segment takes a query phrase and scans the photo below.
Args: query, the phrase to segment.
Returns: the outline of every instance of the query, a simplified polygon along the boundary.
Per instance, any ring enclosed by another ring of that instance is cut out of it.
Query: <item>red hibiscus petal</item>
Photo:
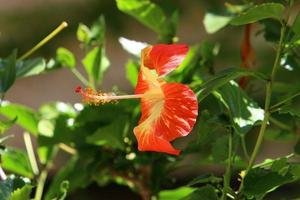
[[[144,49],[143,49],[142,53],[143,65],[149,68],[150,69],[155,69],[158,75],[162,76],[167,74],[175,69],[181,64],[185,57],[188,51],[188,46],[183,44],[172,44],[168,45],[164,44],[159,44],[157,45],[151,46]]]
[[[162,96],[155,96],[155,91],[148,91],[147,95],[142,100],[142,115],[138,126],[134,130],[135,136],[137,137],[139,150],[144,151],[155,151],[178,155],[180,151],[173,148],[170,142],[179,137],[187,136],[191,131],[196,121],[198,113],[198,106],[197,99],[192,90],[185,85],[177,83],[168,83],[162,85],[161,88]]]

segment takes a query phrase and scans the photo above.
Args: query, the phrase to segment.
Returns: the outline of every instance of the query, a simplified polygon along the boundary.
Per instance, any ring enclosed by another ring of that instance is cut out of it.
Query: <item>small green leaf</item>
[[[59,63],[61,63],[61,65],[65,66],[71,69],[74,68],[75,68],[76,64],[76,60],[74,54],[72,52],[65,48],[64,48],[61,47],[57,49],[56,54],[56,58]]]
[[[17,117],[16,123],[23,128],[32,134],[37,135],[38,129],[38,118],[36,113],[31,109],[27,107],[21,105],[8,103],[4,103],[0,108],[0,113],[11,120],[15,119]]]
[[[32,186],[28,185],[26,185],[21,188],[19,188],[13,191],[11,195],[8,200],[29,200],[31,199],[30,196],[32,188]]]
[[[231,16],[227,16],[219,15],[212,13],[206,13],[204,17],[203,22],[205,29],[207,33],[212,34],[218,31],[223,28],[230,23],[230,22],[233,17]]]
[[[196,190],[190,194],[186,197],[181,199],[182,200],[217,200],[219,199],[215,190],[215,188],[209,185],[202,187]]]
[[[1,164],[3,168],[12,172],[26,177],[31,178],[33,177],[33,174],[30,163],[28,159],[27,154],[23,151],[18,149],[12,148],[7,148],[5,149],[0,151],[1,157]]]
[[[227,84],[226,84],[217,90],[214,94],[224,105],[228,110],[229,113],[232,120],[233,126],[235,130],[238,134],[243,135],[247,133],[251,128],[264,119],[264,110],[258,106],[256,102],[249,98],[246,94],[234,81],[231,81]]]
[[[210,183],[220,183],[224,180],[222,178],[214,176],[215,175],[210,174],[206,174],[206,175],[199,176],[195,178],[187,184],[189,185],[187,186],[192,186],[197,184]]]
[[[30,59],[22,61],[17,62],[16,71],[17,69],[16,76],[19,77],[26,77],[30,76],[37,75],[45,71],[46,69],[46,61],[42,58],[33,58],[35,59]]]
[[[162,200],[180,200],[194,191],[195,191],[195,188],[187,187],[181,187],[176,189],[170,190],[164,190],[159,193],[159,199]]]
[[[124,135],[126,123],[127,120],[126,116],[118,116],[113,122],[108,125],[98,128],[96,132],[93,134],[87,137],[86,141],[90,144],[93,144],[101,146],[104,145],[113,148],[124,149]]]
[[[135,87],[137,83],[138,76],[139,70],[138,72],[139,65],[131,59],[129,59],[126,65],[126,77],[129,82],[130,82],[133,87]]]
[[[15,117],[15,118],[9,121],[1,121],[0,119],[0,134],[4,133],[5,131],[9,129],[14,125],[17,120],[17,117]]]
[[[117,0],[117,5],[118,9],[127,14],[130,15],[157,33],[162,33],[165,29],[166,22],[166,18],[162,9],[155,4],[148,0]]]
[[[250,8],[244,12],[243,12],[239,15],[233,18],[230,24],[235,25],[242,25],[252,23],[265,19],[271,18],[276,19],[280,21],[283,14],[285,8],[282,4],[276,3],[263,3],[265,4],[255,5],[256,6]]]
[[[224,135],[224,136],[217,138],[215,142],[213,143],[212,148],[212,155],[215,162],[221,162],[227,159],[228,157],[228,139],[229,139],[228,135]]]
[[[89,42],[91,33],[90,29],[85,25],[81,23],[80,23],[77,30],[77,38],[80,42],[87,43]]]
[[[90,51],[82,61],[82,62],[89,77],[90,82],[93,83],[101,83],[103,79],[103,76],[105,72],[108,68],[110,64],[110,62],[109,61],[105,55],[104,50],[103,48],[96,47]]]
[[[16,78],[16,58],[17,54],[16,51],[14,51],[5,59],[0,59],[0,94],[3,93],[5,93],[13,84]]]

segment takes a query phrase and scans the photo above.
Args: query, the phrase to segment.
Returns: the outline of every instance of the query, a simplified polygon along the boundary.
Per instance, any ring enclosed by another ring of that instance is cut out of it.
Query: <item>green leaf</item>
[[[118,116],[113,122],[108,125],[98,128],[97,131],[93,134],[87,137],[86,141],[90,144],[93,144],[101,146],[104,145],[113,148],[124,149],[124,134],[126,130],[125,128],[126,124],[127,118],[126,116]]]
[[[16,51],[13,51],[8,57],[4,59],[0,59],[0,94],[3,93],[5,93],[13,84],[16,78],[16,58],[17,54]]]
[[[244,179],[244,186],[243,193],[247,195],[249,197],[254,197],[258,199],[262,199],[266,194],[274,190],[278,187],[289,182],[293,181],[293,176],[289,173],[282,175],[277,172],[267,169],[257,168],[255,168],[250,170]]]
[[[271,18],[276,19],[280,21],[283,14],[285,8],[282,4],[276,3],[263,3],[265,4],[255,5],[256,6],[250,8],[244,12],[243,12],[239,15],[233,18],[231,22],[229,23],[232,25],[242,25],[252,23],[265,19]]]
[[[35,59],[30,59],[22,61],[17,62],[16,69],[16,76],[19,77],[26,77],[30,76],[37,75],[45,71],[46,69],[46,63],[44,59],[42,58],[33,58]]]
[[[9,129],[14,125],[17,120],[17,117],[15,117],[15,118],[9,121],[1,121],[0,119],[0,134],[4,133],[5,131]]]
[[[118,9],[127,14],[130,15],[135,18],[143,24],[157,33],[162,33],[165,29],[166,22],[166,18],[162,9],[155,4],[148,0],[117,0],[117,5]]]
[[[141,55],[141,53],[142,49],[143,49],[150,45],[148,44],[143,42],[139,42],[134,40],[130,40],[126,38],[122,37],[120,37],[119,40],[119,42],[124,50],[136,57],[140,59]]]
[[[230,81],[230,82],[217,90],[214,94],[224,105],[228,110],[235,130],[238,134],[243,135],[247,133],[251,128],[264,119],[264,110],[259,107],[256,102],[249,98],[246,94],[234,81]]]
[[[196,190],[190,194],[186,197],[180,200],[218,200],[218,197],[214,187],[207,185],[208,186],[201,187],[201,188]]]
[[[215,175],[210,174],[206,174],[206,175],[199,176],[195,178],[187,184],[189,185],[187,186],[192,186],[197,184],[210,183],[220,183],[224,180],[222,178],[214,176]]]
[[[199,102],[203,100],[206,97],[212,92],[222,86],[229,82],[231,80],[233,80],[242,76],[253,76],[260,79],[266,80],[265,76],[262,74],[244,69],[240,68],[229,68],[220,72],[212,77],[206,81],[200,84],[200,86],[195,86],[194,90],[199,91],[197,92],[198,100]]]
[[[57,49],[56,54],[56,58],[59,63],[61,63],[61,65],[65,66],[71,69],[76,67],[76,60],[74,54],[72,52],[65,48],[60,47],[60,48]]]
[[[32,188],[32,186],[28,185],[26,185],[21,188],[19,188],[12,192],[12,193],[8,200],[29,200],[31,199],[30,196]]]
[[[108,68],[110,64],[110,63],[106,56],[105,51],[105,29],[106,29],[104,17],[100,16],[98,20],[94,23],[90,29],[89,38],[86,44],[89,50],[92,46],[93,47],[85,56],[82,62],[86,71],[88,75],[90,84],[95,87],[102,83],[104,73]]]
[[[1,163],[3,168],[12,172],[26,177],[31,178],[33,177],[33,174],[29,160],[26,153],[23,151],[18,149],[12,148],[7,148],[5,149],[0,151],[1,157]]]
[[[89,28],[90,27],[88,27],[85,25],[81,23],[80,23],[77,30],[77,38],[80,42],[87,43],[85,44],[89,43],[90,39],[91,32]]]
[[[195,191],[195,188],[187,187],[181,187],[176,189],[170,190],[164,190],[160,192],[159,193],[159,199],[162,200],[180,200],[184,197],[188,195],[194,191]]]
[[[110,63],[106,56],[105,55],[104,48],[100,47],[96,47],[90,51],[82,61],[83,64],[88,75],[89,79],[91,83],[101,83],[103,79],[103,76],[105,72],[108,68],[110,64]]]
[[[206,13],[203,20],[204,27],[207,33],[212,34],[218,31],[223,28],[230,23],[230,22],[233,17],[231,16],[225,16],[219,15],[212,13]]]
[[[129,59],[126,65],[126,77],[129,82],[130,82],[133,87],[135,87],[137,83],[138,77],[139,70],[138,72],[139,65],[131,59]]]
[[[292,26],[292,30],[294,31],[295,35],[295,37],[300,38],[300,12],[299,12],[296,17]]]
[[[36,113],[31,109],[27,107],[21,105],[8,103],[4,103],[0,108],[0,113],[11,120],[15,119],[17,116],[17,120],[16,123],[23,128],[32,134],[37,135],[38,129],[38,118]]]

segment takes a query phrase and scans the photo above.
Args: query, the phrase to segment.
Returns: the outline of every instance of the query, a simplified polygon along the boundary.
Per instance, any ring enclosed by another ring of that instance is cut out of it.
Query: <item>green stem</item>
[[[38,175],[39,173],[38,165],[36,159],[34,152],[32,143],[30,135],[28,132],[24,132],[23,137],[25,145],[29,160],[32,170],[35,175]]]
[[[277,103],[272,106],[271,106],[270,110],[271,108],[271,112],[277,108],[278,107],[291,100],[296,97],[300,95],[300,92],[299,92],[295,93],[295,94],[291,96],[286,98],[287,99],[284,99]]]
[[[241,138],[241,142],[242,148],[244,155],[248,162],[249,162],[250,158],[247,148],[245,138],[245,136],[242,136]]]
[[[226,171],[224,175],[224,182],[222,198],[220,199],[225,200],[227,199],[227,193],[230,188],[231,173],[232,157],[232,131],[230,131],[228,142],[228,161]]]
[[[38,179],[38,183],[34,198],[34,200],[41,200],[42,198],[44,188],[48,174],[48,169],[46,168],[43,170],[42,171]]]
[[[291,131],[293,129],[291,127],[281,122],[273,117],[270,117],[270,122],[277,126],[278,127],[285,130]]]
[[[57,155],[58,149],[59,148],[55,147],[53,149],[50,157],[40,174],[37,181],[37,189],[36,187],[35,195],[33,200],[41,200],[43,195],[44,188],[47,178],[49,169],[52,167],[53,161],[56,155]]]
[[[88,80],[86,79],[85,78],[76,68],[72,68],[71,70],[74,75],[86,86],[90,85],[89,84]]]
[[[68,26],[67,22],[62,22],[60,25],[47,36],[31,49],[24,54],[19,58],[18,57],[18,61],[24,60],[25,59],[31,55],[41,47],[44,45],[54,37],[65,28]]]
[[[247,167],[245,173],[245,177],[249,171],[252,167],[256,160],[256,158],[262,144],[265,132],[270,116],[270,111],[269,113],[272,93],[272,86],[275,79],[276,73],[280,65],[280,60],[284,44],[283,43],[284,38],[285,36],[286,26],[284,23],[281,29],[281,32],[279,44],[277,51],[275,60],[273,66],[270,79],[267,83],[266,88],[266,94],[264,110],[264,118],[262,122],[257,140],[254,149],[252,153]],[[243,180],[245,179],[242,179],[239,190],[237,191],[241,192],[243,188]]]

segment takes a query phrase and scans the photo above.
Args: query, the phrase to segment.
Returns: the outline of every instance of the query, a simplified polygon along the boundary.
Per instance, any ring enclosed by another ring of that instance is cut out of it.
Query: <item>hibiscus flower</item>
[[[177,138],[188,135],[191,131],[196,121],[198,113],[198,104],[197,99],[193,91],[186,85],[178,83],[169,83],[165,82],[164,77],[179,66],[185,57],[189,48],[185,45],[172,45],[158,44],[160,45],[149,46],[142,50],[140,72],[139,72],[137,85],[135,89],[135,95],[128,95],[116,96],[112,94],[96,93],[89,89],[83,91],[80,87],[76,89],[76,92],[81,93],[85,102],[99,104],[121,99],[137,98],[141,98],[141,117],[138,125],[133,130],[138,142],[138,149],[141,151],[151,151],[162,152],[175,155],[179,154],[180,150],[174,148],[170,142]]]

